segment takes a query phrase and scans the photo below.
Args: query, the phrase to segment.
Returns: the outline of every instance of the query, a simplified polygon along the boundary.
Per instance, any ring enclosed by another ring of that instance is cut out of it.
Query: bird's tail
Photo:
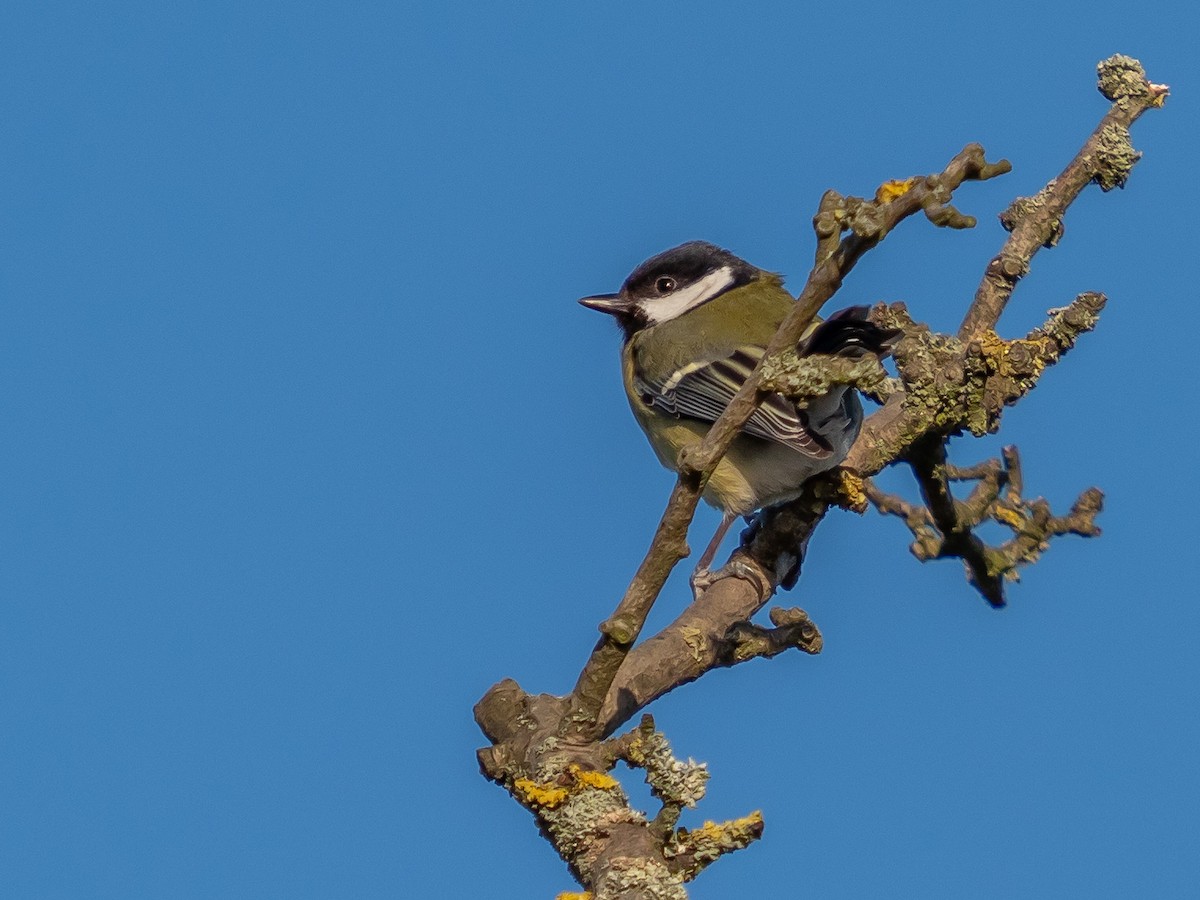
[[[901,330],[881,328],[867,319],[869,307],[860,305],[847,308],[834,313],[827,319],[816,326],[798,348],[801,356],[820,354],[856,357],[874,354],[882,358],[889,354],[902,335]]]

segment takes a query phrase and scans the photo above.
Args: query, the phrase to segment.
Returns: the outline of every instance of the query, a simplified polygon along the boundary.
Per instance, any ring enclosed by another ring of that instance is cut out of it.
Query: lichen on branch
[[[888,374],[875,355],[867,355],[856,359],[843,357],[819,355],[801,357],[793,350],[788,350],[763,364],[761,389],[767,392],[780,393],[801,404],[826,393],[837,385],[851,385],[867,393],[876,393],[888,382]]]
[[[546,709],[558,708],[558,697],[525,695],[511,680],[490,691],[476,706],[476,720],[486,731],[493,726],[497,703],[514,711],[513,725],[528,733],[530,744],[520,758],[501,768],[484,764],[485,775],[503,785],[518,802],[533,814],[541,831],[581,882],[591,888],[595,900],[612,900],[634,895],[684,900],[683,884],[720,855],[748,845],[763,832],[760,814],[691,832],[675,827],[682,809],[695,807],[704,797],[709,774],[705,764],[678,759],[648,714],[638,727],[621,736],[584,745],[567,741],[555,734],[537,733],[536,724]],[[660,808],[653,819],[633,808],[619,780],[610,773],[620,762],[643,771]]]

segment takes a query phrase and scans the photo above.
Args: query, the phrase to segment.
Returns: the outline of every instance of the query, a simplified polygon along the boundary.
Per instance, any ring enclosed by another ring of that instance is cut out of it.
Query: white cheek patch
[[[735,277],[730,267],[725,266],[710,273],[694,283],[667,296],[643,302],[642,309],[648,320],[649,325],[654,325],[669,321],[713,298],[729,287],[733,282]]]

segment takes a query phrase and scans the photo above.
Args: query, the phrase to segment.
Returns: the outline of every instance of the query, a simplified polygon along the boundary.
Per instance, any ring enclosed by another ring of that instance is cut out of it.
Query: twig
[[[953,556],[961,558],[971,574],[970,579],[992,607],[1001,607],[1005,604],[1002,582],[997,573],[990,572],[986,554],[986,545],[972,530],[970,519],[959,515],[959,505],[950,491],[946,467],[945,442],[941,435],[931,435],[916,445],[911,451],[909,460],[936,528],[941,532],[942,539],[938,557]],[[992,496],[998,493],[998,475],[987,471],[980,479],[980,485],[986,485],[993,476],[997,479]]]
[[[1102,508],[1103,495],[1097,488],[1089,488],[1079,497],[1066,516],[1053,516],[1045,499],[1025,500],[1019,455],[1015,446],[1004,447],[1002,457],[962,469],[946,463],[943,443],[931,439],[915,448],[910,461],[926,503],[923,507],[870,486],[867,494],[880,513],[903,519],[915,538],[911,551],[921,561],[956,557],[963,561],[968,580],[994,608],[1005,605],[1004,582],[1017,579],[1019,567],[1036,561],[1048,546],[1050,538],[1068,533],[1090,537],[1101,533],[1094,520]],[[1008,527],[1014,536],[1000,546],[989,546],[972,530],[988,519]],[[968,497],[961,501],[952,497],[948,481],[977,481]]]
[[[1089,183],[1096,182],[1105,190],[1124,185],[1130,171],[1140,156],[1130,144],[1129,128],[1146,110],[1162,106],[1169,92],[1168,86],[1149,83],[1141,64],[1127,56],[1116,55],[1100,63],[1098,69],[1100,91],[1114,103],[1093,133],[1061,174],[1034,197],[1018,199],[1000,219],[1011,233],[1001,250],[990,262],[958,332],[959,339],[966,341],[978,337],[996,326],[1017,282],[1028,272],[1032,257],[1043,247],[1056,244],[1063,232],[1062,217],[1069,206]]]

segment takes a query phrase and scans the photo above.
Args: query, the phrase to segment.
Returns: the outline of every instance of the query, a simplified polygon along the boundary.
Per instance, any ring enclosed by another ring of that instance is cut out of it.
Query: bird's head
[[[613,315],[628,337],[640,330],[675,319],[722,295],[759,279],[763,272],[724,249],[703,241],[692,241],[658,254],[639,265],[626,279],[619,292],[585,297],[579,301],[583,306]]]

